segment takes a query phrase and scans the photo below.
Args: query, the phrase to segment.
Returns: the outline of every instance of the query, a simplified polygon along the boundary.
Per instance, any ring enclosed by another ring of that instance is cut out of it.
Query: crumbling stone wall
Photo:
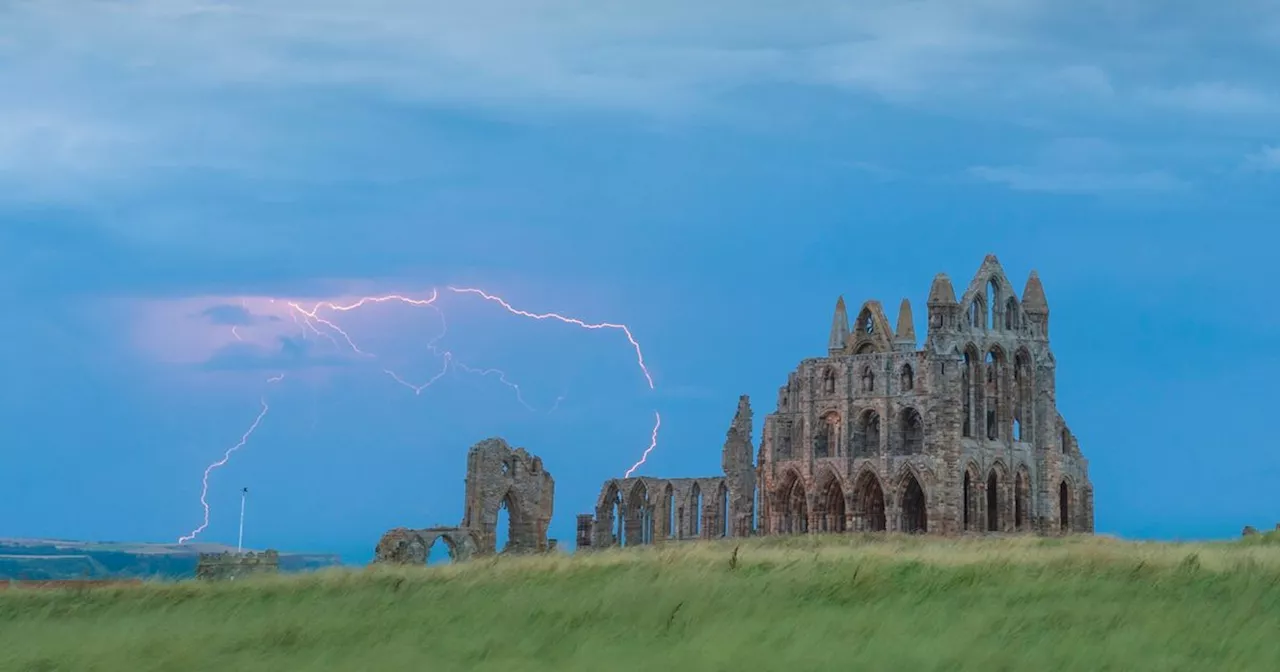
[[[910,300],[902,299],[895,328],[878,300],[863,303],[851,324],[843,297],[837,299],[825,356],[803,360],[779,390],[776,410],[766,417],[754,468],[751,464],[751,408],[743,396],[722,453],[723,478],[610,480],[603,485],[594,516],[579,517],[579,547],[586,538],[596,547],[695,538],[814,532],[885,531],[950,534],[991,532],[1090,533],[1094,530],[1094,502],[1087,461],[1056,403],[1056,360],[1049,344],[1049,308],[1039,276],[1033,270],[1019,298],[994,255],[988,255],[959,299],[946,274],[935,276],[928,298],[928,332],[922,349],[918,347]],[[699,493],[705,504],[691,513]]]
[[[738,408],[727,435],[722,454],[723,476],[672,479],[645,477],[614,479],[604,482],[593,514],[583,514],[578,517],[578,548],[601,548],[623,545],[659,544],[683,540],[750,536],[752,529],[755,501],[755,471],[751,441],[752,414],[748,396],[739,398]]]
[[[375,549],[375,563],[425,564],[430,549],[437,539],[442,539],[448,546],[451,558],[458,561],[499,552],[522,553],[552,551],[556,543],[546,537],[553,511],[554,479],[543,467],[542,460],[522,448],[513,448],[500,438],[490,438],[473,445],[468,451],[463,520],[459,526],[416,529],[401,527],[386,532]],[[501,509],[507,509],[509,520],[509,537],[500,541],[495,534]]]
[[[456,527],[435,527],[415,530],[401,527],[387,531],[375,547],[375,563],[418,565],[426,564],[430,548],[439,539],[446,543],[451,558],[455,561],[464,561],[476,555],[478,544],[475,536],[468,530]]]
[[[260,553],[251,552],[240,554],[231,552],[215,553],[200,553],[196,571],[196,578],[202,580],[232,580],[248,576],[277,573],[279,568],[279,558],[276,550],[267,550]]]
[[[497,552],[546,552],[548,548],[547,533],[554,506],[554,480],[543,466],[541,459],[528,453],[524,448],[512,448],[501,438],[491,438],[476,444],[469,451],[466,481],[465,512],[461,527],[471,530],[476,536],[479,554],[485,555]],[[503,508],[507,509],[509,520],[509,538],[501,541],[495,537],[499,512]]]

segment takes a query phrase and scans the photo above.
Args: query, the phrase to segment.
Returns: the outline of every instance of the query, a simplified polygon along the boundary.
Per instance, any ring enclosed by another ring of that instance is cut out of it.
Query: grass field
[[[80,590],[0,590],[0,670],[149,671],[459,670],[723,671],[898,670],[1089,670],[1280,670],[1280,537],[1273,533],[1236,542],[1209,544],[1135,543],[1102,538],[969,540],[858,536],[775,538],[743,542],[733,562],[734,542],[716,542],[604,552],[576,557],[503,558],[432,568],[338,570],[220,584],[173,583]]]

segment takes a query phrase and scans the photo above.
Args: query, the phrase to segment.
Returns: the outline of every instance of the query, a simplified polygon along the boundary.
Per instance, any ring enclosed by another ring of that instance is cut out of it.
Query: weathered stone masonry
[[[597,547],[756,534],[895,530],[947,534],[982,532],[1092,533],[1093,491],[1083,453],[1056,405],[1055,360],[1049,344],[1049,307],[1038,275],[1032,272],[1019,299],[994,255],[989,255],[958,299],[947,275],[935,276],[927,301],[928,329],[923,348],[918,350],[910,302],[902,300],[895,330],[877,300],[863,303],[851,326],[843,298],[837,301],[825,357],[804,359],[779,390],[776,410],[766,417],[756,467],[751,465],[751,408],[743,396],[723,450],[724,476],[692,479],[631,478],[605,482],[594,513],[578,517],[578,545]]]
[[[491,438],[474,445],[468,452],[463,521],[456,527],[436,527],[420,529],[396,528],[385,533],[375,549],[375,562],[403,564],[425,564],[430,547],[439,538],[445,542],[453,559],[464,560],[477,555],[491,555],[498,552],[523,553],[539,553],[554,549],[554,541],[547,538],[548,527],[553,513],[554,479],[544,468],[541,459],[520,448],[512,448],[501,438]],[[499,541],[496,534],[500,509],[507,509],[509,522],[508,539]]]

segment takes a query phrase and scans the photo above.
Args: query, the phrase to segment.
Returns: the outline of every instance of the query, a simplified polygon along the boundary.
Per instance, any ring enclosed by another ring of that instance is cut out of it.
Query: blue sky
[[[406,2],[149,1],[8,3],[0,17],[0,296],[9,310],[0,351],[1,535],[170,541],[201,524],[200,477],[268,403],[270,410],[252,439],[210,478],[211,522],[200,539],[235,543],[239,488],[252,488],[246,544],[367,556],[384,529],[460,520],[464,453],[473,442],[497,434],[542,456],[558,482],[553,535],[571,541],[574,514],[589,510],[603,479],[622,473],[646,447],[655,408],[664,421],[648,474],[714,475],[738,394],[752,395],[758,428],[793,365],[824,350],[834,299],[914,302],[920,337],[930,279],[940,271],[964,285],[987,253],[996,253],[1017,285],[1038,269],[1051,305],[1060,404],[1091,462],[1099,531],[1139,537],[1223,537],[1280,520],[1280,458],[1269,423],[1280,319],[1272,308],[1280,173],[1280,8],[1260,0],[1214,4],[1015,0],[638,3],[593,7],[559,1]],[[622,334],[523,319],[472,296],[442,294],[438,311],[390,304],[340,315],[341,323],[375,358],[359,358],[292,321],[285,301],[322,301],[395,291],[421,297],[447,284],[482,287],[525,309],[628,324],[642,345],[657,387],[650,391]],[[442,332],[441,314],[449,328],[436,345],[472,368],[502,368],[532,410],[496,379],[454,370],[418,395],[384,373],[387,367],[420,384],[443,369],[427,345]]]

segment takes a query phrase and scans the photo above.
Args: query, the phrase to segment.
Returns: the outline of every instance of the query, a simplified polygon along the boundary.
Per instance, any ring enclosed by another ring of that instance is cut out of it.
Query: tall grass
[[[571,670],[783,670],[1233,670],[1280,670],[1280,537],[1272,533],[1242,543],[1176,544],[1125,542],[1102,538],[966,540],[861,536],[778,538],[617,550],[586,555],[491,559],[444,567],[343,570],[216,584],[186,582],[88,590],[0,591],[0,670],[148,671]]]

